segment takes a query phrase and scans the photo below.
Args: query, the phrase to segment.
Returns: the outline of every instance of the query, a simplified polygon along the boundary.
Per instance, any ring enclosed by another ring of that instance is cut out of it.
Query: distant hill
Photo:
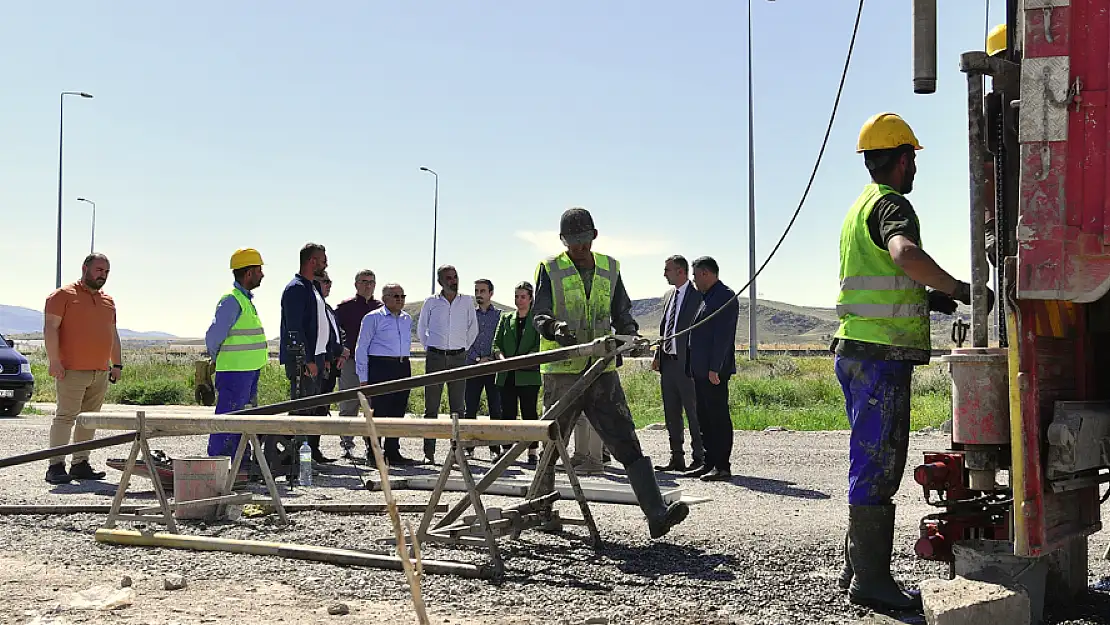
[[[7,335],[41,335],[43,324],[43,315],[41,311],[20,307],[0,304],[0,333]],[[169,333],[154,331],[143,332],[120,328],[119,333],[121,338],[138,339],[172,339],[177,337]]]

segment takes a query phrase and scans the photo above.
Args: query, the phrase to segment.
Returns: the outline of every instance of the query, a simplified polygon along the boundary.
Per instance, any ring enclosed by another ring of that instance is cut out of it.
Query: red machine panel
[[[1107,88],[1110,83],[1110,0],[1073,0],[1069,3],[1047,2],[1025,11],[1025,22],[1019,141],[1021,145],[1021,182],[1018,236],[1018,292],[1019,298],[1095,302],[1110,289],[1110,201],[1106,180],[1110,172],[1107,151],[1110,140],[1107,111]]]

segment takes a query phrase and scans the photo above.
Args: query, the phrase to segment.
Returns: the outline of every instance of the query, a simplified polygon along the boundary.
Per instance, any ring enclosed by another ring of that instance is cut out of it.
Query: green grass
[[[737,375],[730,380],[729,389],[732,421],[736,429],[760,430],[778,425],[793,430],[842,430],[848,427],[841,390],[833,371],[833,359],[824,357],[798,358],[771,357],[757,361],[739,361]],[[109,388],[106,402],[142,405],[161,404],[193,404],[193,364],[182,358],[130,358],[123,379]],[[912,428],[917,429],[927,426],[937,427],[951,415],[950,379],[943,365],[934,364],[915,368],[912,403]],[[664,420],[658,374],[634,362],[625,365],[620,371],[623,386],[638,427]],[[275,403],[288,398],[288,384],[282,367],[272,361],[263,371],[259,387],[259,403]],[[33,372],[38,382],[33,401],[54,402],[54,385],[49,377],[41,354],[31,354]],[[424,411],[424,394],[422,388],[410,392],[409,411],[418,414]],[[413,375],[423,374],[423,362],[413,361]],[[440,412],[449,410],[446,389],[441,398]],[[483,398],[482,413],[487,409]]]

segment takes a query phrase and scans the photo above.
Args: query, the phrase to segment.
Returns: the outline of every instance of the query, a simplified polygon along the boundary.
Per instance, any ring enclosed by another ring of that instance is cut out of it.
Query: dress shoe
[[[697,465],[681,475],[684,477],[699,478],[711,472],[713,468],[705,464],[701,465]]]
[[[732,477],[731,471],[728,469],[719,469],[715,468],[704,475],[702,475],[700,479],[707,482],[714,481],[729,481]]]
[[[66,484],[71,483],[72,479],[70,475],[66,472],[64,461],[63,463],[51,464],[48,469],[45,479],[49,484]]]
[[[74,479],[81,480],[100,480],[107,476],[105,472],[94,471],[86,460],[72,464],[69,471],[69,476]]]
[[[398,453],[394,455],[388,453],[385,457],[386,463],[391,466],[401,466],[414,464],[414,460],[406,457]]]
[[[668,472],[683,472],[687,470],[682,454],[672,454],[669,464],[654,467],[655,471]]]

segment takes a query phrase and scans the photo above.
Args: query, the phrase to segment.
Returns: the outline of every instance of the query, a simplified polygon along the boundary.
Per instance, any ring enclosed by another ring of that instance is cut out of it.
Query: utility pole
[[[756,360],[758,355],[757,314],[756,257],[755,207],[754,128],[754,118],[752,43],[752,23],[751,0],[748,0],[748,19],[747,30],[748,64],[747,70],[748,90],[748,184],[749,246],[749,360]]]
[[[438,174],[433,170],[422,166],[419,170],[427,172],[433,175],[435,179],[434,192],[433,219],[432,265],[432,281],[431,294],[435,295],[437,281],[436,266],[437,228],[438,206]]]
[[[59,99],[60,103],[59,116],[59,145],[58,178],[57,221],[56,277],[56,288],[61,288],[62,262],[62,221],[63,165],[64,125],[64,98],[69,94],[91,99],[93,95],[83,92],[62,92]]]

